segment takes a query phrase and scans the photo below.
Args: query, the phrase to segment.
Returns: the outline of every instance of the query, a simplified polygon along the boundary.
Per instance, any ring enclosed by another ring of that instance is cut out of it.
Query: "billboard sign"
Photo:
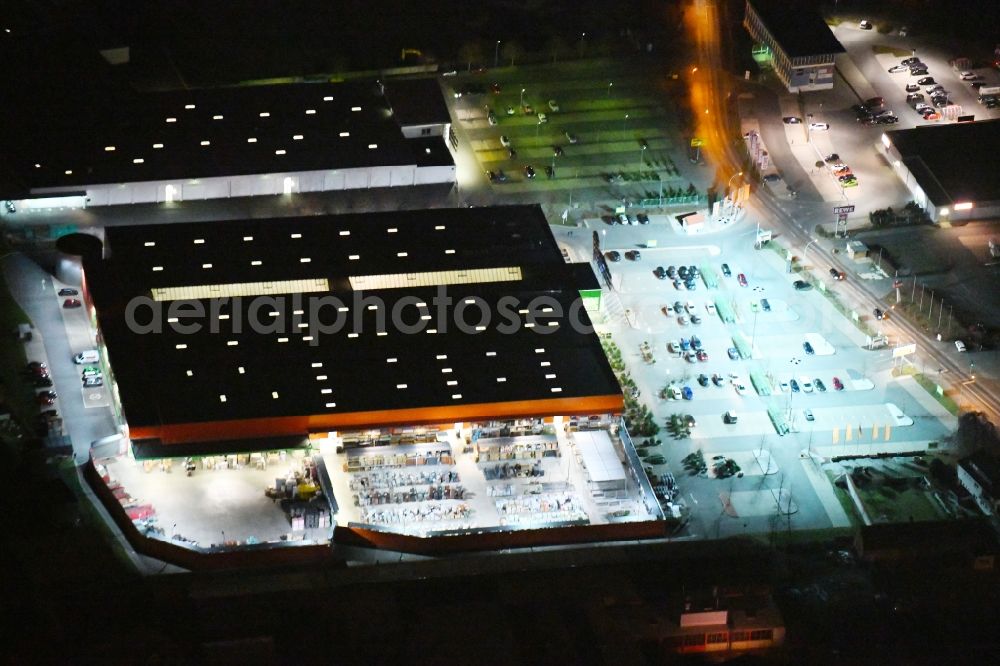
[[[898,346],[893,349],[893,358],[898,358],[907,356],[912,354],[916,352],[916,343],[910,343],[912,344]]]

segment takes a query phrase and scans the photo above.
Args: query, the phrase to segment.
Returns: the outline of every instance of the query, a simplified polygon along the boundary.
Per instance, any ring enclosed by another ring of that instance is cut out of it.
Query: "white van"
[[[75,364],[86,364],[99,362],[100,358],[98,350],[94,349],[86,350],[76,355],[73,359]]]

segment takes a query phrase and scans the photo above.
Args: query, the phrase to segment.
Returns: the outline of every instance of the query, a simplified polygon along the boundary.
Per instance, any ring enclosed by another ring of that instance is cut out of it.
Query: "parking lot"
[[[609,262],[614,292],[608,294],[606,327],[622,351],[641,396],[662,427],[673,414],[692,415],[694,423],[688,434],[667,432],[662,449],[666,464],[649,466],[657,476],[671,471],[692,514],[691,533],[711,536],[771,530],[773,517],[780,514],[800,528],[817,528],[840,524],[845,520],[826,479],[807,453],[866,454],[881,448],[922,450],[949,430],[940,411],[931,413],[921,387],[890,379],[891,353],[864,350],[865,336],[816,289],[796,290],[797,274],[785,272],[784,256],[768,249],[754,250],[755,229],[747,223],[689,236],[665,219],[653,217],[649,225],[610,225],[602,219],[585,219],[584,226],[599,231],[603,252],[618,251],[620,260]],[[733,476],[684,472],[683,458],[701,451],[705,459],[733,460],[741,472]],[[574,256],[586,257],[591,234],[556,234]],[[767,494],[769,511],[740,512],[753,494]],[[789,484],[793,487],[792,517],[778,499]],[[696,267],[696,280],[680,278],[679,266]],[[704,353],[702,360],[692,351],[693,336]],[[679,288],[667,273],[673,265]],[[726,413],[737,416],[736,423],[727,422]],[[779,436],[782,422],[789,432]],[[639,258],[626,258],[637,249]]]
[[[530,193],[536,198],[571,202],[588,190],[588,197],[636,200],[685,193],[692,184],[702,193],[707,185],[697,167],[683,159],[685,141],[675,116],[685,94],[682,85],[661,71],[644,71],[641,60],[634,68],[623,62],[594,63],[496,70],[479,75],[469,74],[445,78],[445,95],[458,122],[459,139],[473,154],[478,171],[459,183],[466,189],[492,186],[491,194],[500,196]]]

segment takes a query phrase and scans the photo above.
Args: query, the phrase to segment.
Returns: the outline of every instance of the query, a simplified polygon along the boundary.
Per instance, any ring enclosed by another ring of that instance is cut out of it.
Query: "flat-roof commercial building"
[[[754,58],[761,64],[770,64],[779,78],[791,93],[833,88],[836,55],[844,53],[844,49],[811,3],[792,4],[786,0],[747,0],[743,25],[757,44],[754,49]]]
[[[882,149],[887,159],[912,194],[916,203],[925,209],[932,221],[962,220],[1000,216],[1000,136],[1000,120],[993,120],[923,126],[910,129],[886,132],[881,139]]]
[[[353,533],[431,536],[435,531],[520,530],[538,527],[643,524],[663,517],[620,419],[624,397],[587,312],[587,295],[600,287],[589,264],[566,264],[539,206],[515,206],[107,228],[102,250],[83,255],[84,299],[94,308],[104,373],[132,453],[138,458],[200,456],[318,446],[329,468],[337,525]],[[434,488],[408,491],[430,478]]]
[[[25,191],[19,210],[46,204],[32,199],[76,195],[85,206],[164,202],[455,182],[454,160],[444,139],[450,122],[437,81],[430,79],[401,82],[397,92],[392,81],[251,86],[148,94],[123,94],[100,110],[83,109],[69,117],[40,117],[32,127],[25,127],[21,144],[12,146],[9,169],[16,174]],[[406,112],[398,116],[388,101],[390,94]]]

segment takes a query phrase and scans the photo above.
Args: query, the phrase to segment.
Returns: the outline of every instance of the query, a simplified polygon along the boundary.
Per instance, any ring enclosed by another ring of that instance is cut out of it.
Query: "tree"
[[[552,62],[556,63],[557,59],[561,57],[565,57],[570,51],[568,43],[562,37],[557,35],[552,37],[548,42],[546,46],[546,53],[552,57]]]
[[[506,41],[501,48],[501,53],[504,59],[509,59],[512,67],[514,66],[516,59],[521,58],[524,54],[524,50],[518,42],[514,41]]]
[[[467,62],[467,70],[471,71],[471,65],[475,62],[479,62],[484,59],[482,43],[478,42],[466,42],[460,47],[459,54],[460,59]]]

